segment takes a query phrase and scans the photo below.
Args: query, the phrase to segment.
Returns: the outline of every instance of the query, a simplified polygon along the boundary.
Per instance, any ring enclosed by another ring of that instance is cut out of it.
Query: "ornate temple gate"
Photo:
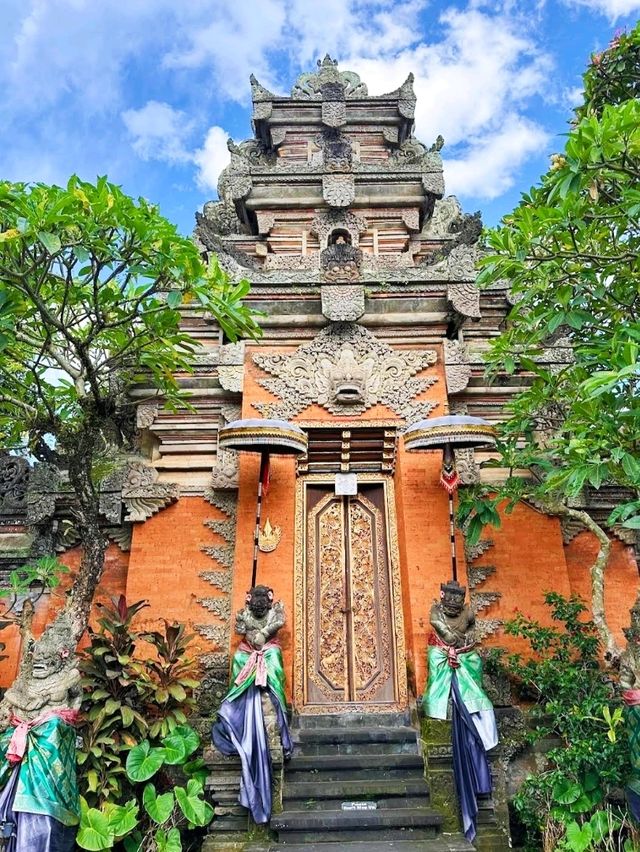
[[[298,531],[300,535],[296,576],[296,625],[295,701],[298,712],[309,713],[392,711],[406,707],[406,673],[400,585],[392,478],[366,475],[359,475],[357,495],[336,495],[333,481],[311,476],[300,480],[298,492]]]

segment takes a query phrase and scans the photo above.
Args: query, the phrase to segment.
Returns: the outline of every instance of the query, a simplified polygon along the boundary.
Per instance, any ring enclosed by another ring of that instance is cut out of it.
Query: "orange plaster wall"
[[[626,641],[621,629],[630,625],[629,611],[635,601],[640,585],[638,567],[633,555],[633,548],[613,538],[605,575],[605,609],[607,620],[620,644],[624,645]],[[571,591],[580,596],[587,602],[591,599],[591,590],[590,567],[595,560],[599,548],[598,541],[592,533],[583,530],[568,544],[565,549],[571,587]]]
[[[70,587],[81,558],[81,548],[75,547],[60,555],[60,561],[70,569],[70,573],[63,576],[61,584],[51,594],[45,595],[37,602],[33,623],[33,632],[38,637],[46,625],[50,622],[63,603],[65,593]],[[95,602],[108,602],[111,597],[118,596],[125,591],[126,578],[129,559],[129,553],[123,552],[117,545],[110,543],[105,554],[105,566],[96,597]],[[17,626],[5,629],[2,639],[8,645],[4,653],[8,655],[7,659],[0,661],[0,687],[8,687],[16,676],[21,642]]]

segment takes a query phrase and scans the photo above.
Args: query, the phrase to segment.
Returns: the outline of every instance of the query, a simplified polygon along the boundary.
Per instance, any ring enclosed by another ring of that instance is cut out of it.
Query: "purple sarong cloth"
[[[452,715],[452,737],[454,778],[462,816],[464,834],[469,841],[473,841],[476,835],[477,815],[478,811],[477,796],[481,794],[490,794],[492,787],[491,772],[482,740],[467,708],[460,694],[456,671],[454,668],[451,683]]]
[[[238,754],[241,760],[242,772],[239,802],[249,809],[255,824],[264,824],[270,820],[272,803],[272,772],[261,698],[264,691],[253,684],[232,700],[224,699],[218,712],[218,720],[213,726],[212,739],[215,746],[225,755]],[[274,691],[268,686],[267,691],[275,709],[285,758],[292,753],[292,744],[285,711]]]
[[[10,831],[10,838],[5,852],[70,852],[74,851],[77,826],[66,826],[51,816],[25,812],[14,812],[12,808],[16,790],[20,768],[19,764],[14,768],[9,781],[0,793],[0,825],[2,829]]]

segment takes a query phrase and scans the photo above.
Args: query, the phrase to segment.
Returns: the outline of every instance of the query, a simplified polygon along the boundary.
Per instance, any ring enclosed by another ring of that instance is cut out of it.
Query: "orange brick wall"
[[[62,605],[65,592],[70,586],[75,572],[79,566],[82,550],[76,546],[60,556],[60,560],[70,569],[70,573],[63,577],[61,585],[50,594],[44,596],[37,602],[33,625],[34,634],[38,636]],[[125,591],[125,587],[129,554],[120,550],[118,546],[112,543],[108,547],[105,558],[105,568],[96,597],[96,601],[106,602],[113,596],[118,596]],[[7,659],[0,661],[0,686],[5,687],[11,684],[16,675],[20,648],[20,637],[17,627],[11,627],[3,631],[2,639],[8,646],[3,653],[7,655]]]
[[[618,642],[624,644],[625,640],[621,629],[629,625],[629,611],[634,602],[640,587],[638,568],[633,553],[633,548],[613,538],[609,558],[605,574],[605,609],[608,623],[611,627]],[[593,534],[584,530],[565,547],[571,590],[588,602],[591,597],[591,588],[590,567],[595,560],[599,548],[597,540]]]
[[[126,591],[129,603],[143,599],[149,601],[150,607],[142,611],[138,625],[150,628],[157,625],[159,619],[175,620],[186,624],[189,632],[194,633],[196,624],[219,623],[215,615],[203,608],[198,599],[222,596],[221,592],[200,577],[200,572],[220,569],[220,565],[200,549],[204,546],[225,544],[223,539],[204,525],[205,520],[223,520],[225,516],[201,497],[184,496],[143,523],[134,526]],[[194,648],[208,651],[217,650],[208,641],[196,635]]]
[[[482,536],[493,541],[494,545],[473,562],[473,566],[491,565],[496,567],[496,571],[477,587],[477,591],[499,591],[502,597],[480,613],[479,617],[507,620],[513,617],[517,609],[546,625],[550,624],[549,611],[543,600],[544,592],[552,590],[568,596],[571,591],[559,521],[521,503],[509,514],[502,514],[502,525],[499,529],[487,528]],[[488,646],[501,645],[513,651],[525,651],[528,646],[521,640],[504,635],[501,631],[483,641]]]

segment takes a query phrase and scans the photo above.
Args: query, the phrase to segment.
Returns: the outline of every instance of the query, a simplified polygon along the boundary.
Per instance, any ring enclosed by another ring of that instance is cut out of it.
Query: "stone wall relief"
[[[396,350],[378,340],[370,331],[352,322],[335,322],[323,330],[311,341],[300,346],[295,352],[272,355],[254,354],[254,363],[274,378],[258,379],[259,384],[282,401],[274,403],[253,403],[263,416],[290,419],[312,404],[317,403],[332,414],[350,416],[361,414],[377,403],[385,405],[409,422],[428,416],[437,403],[429,401],[415,401],[415,397],[435,383],[437,376],[414,378],[417,374],[436,363],[437,357],[435,350]]]

